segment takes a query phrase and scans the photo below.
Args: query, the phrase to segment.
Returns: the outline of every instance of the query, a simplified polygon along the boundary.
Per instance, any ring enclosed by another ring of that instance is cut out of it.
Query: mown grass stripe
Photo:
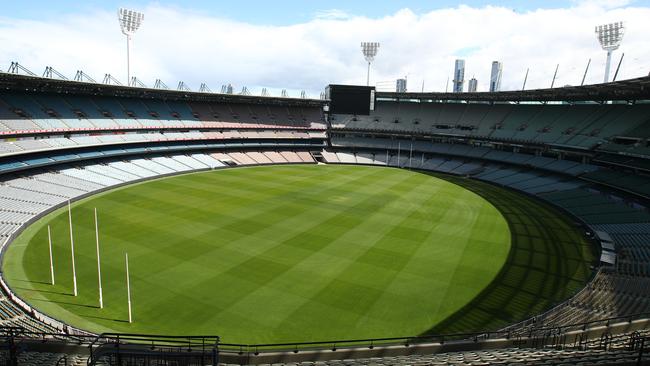
[[[157,180],[120,189],[75,203],[73,211],[80,294],[72,297],[66,211],[57,211],[28,228],[10,247],[4,259],[4,273],[13,289],[40,309],[73,324],[90,330],[179,334],[219,334],[228,342],[262,342],[377,337],[490,327],[521,318],[575,290],[589,275],[590,252],[578,232],[554,211],[515,194],[475,182],[446,177],[457,185],[428,174],[388,168],[344,166],[278,166],[223,170]],[[99,208],[106,309],[98,310],[92,208]],[[130,252],[135,324],[125,324],[124,251]],[[53,227],[57,286],[48,285],[45,224]],[[511,223],[513,248],[509,254],[508,228],[501,214]],[[544,297],[538,305],[532,299],[537,291]],[[529,219],[532,211],[540,217]]]

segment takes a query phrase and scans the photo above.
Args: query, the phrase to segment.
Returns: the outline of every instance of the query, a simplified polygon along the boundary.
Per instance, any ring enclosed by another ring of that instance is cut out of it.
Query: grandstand
[[[649,77],[599,85],[516,92],[451,94],[445,93],[376,93],[375,107],[369,115],[328,113],[325,107],[332,101],[170,91],[76,82],[0,73],[0,239],[4,253],[27,226],[68,203],[120,186],[183,173],[246,166],[282,164],[329,164],[370,165],[439,173],[449,181],[489,197],[492,192],[519,192],[538,203],[567,214],[590,242],[596,243],[599,257],[588,284],[560,303],[548,305],[532,318],[492,322],[479,329],[464,326],[469,313],[455,314],[428,334],[414,334],[404,338],[323,341],[265,345],[222,343],[215,337],[155,337],[88,333],[40,312],[37,307],[19,298],[3,277],[0,310],[6,361],[29,365],[87,364],[94,365],[172,361],[187,365],[230,364],[346,365],[357,364],[393,365],[480,364],[633,364],[650,360],[647,354],[650,270],[650,110]]]

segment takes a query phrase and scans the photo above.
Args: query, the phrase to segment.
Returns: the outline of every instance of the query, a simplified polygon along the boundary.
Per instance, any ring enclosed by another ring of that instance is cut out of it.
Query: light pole
[[[623,22],[616,22],[595,27],[595,32],[598,40],[603,50],[607,51],[607,56],[604,79],[605,84],[609,81],[609,77],[611,62],[611,57],[614,50],[618,49],[621,43],[625,30]]]
[[[123,8],[118,9],[118,18],[120,25],[122,33],[126,36],[127,42],[127,84],[131,86],[130,63],[130,42],[133,35],[138,30],[141,25],[144,18],[144,14],[139,12]]]
[[[362,42],[361,44],[362,52],[368,64],[367,75],[367,86],[369,86],[369,76],[371,63],[374,61],[374,58],[377,54],[380,44],[377,42]]]

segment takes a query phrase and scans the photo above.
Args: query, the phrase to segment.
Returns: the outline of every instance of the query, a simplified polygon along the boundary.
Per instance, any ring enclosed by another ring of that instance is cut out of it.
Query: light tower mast
[[[617,22],[608,24],[596,26],[595,31],[598,40],[603,50],[607,51],[607,56],[604,79],[605,84],[609,81],[610,68],[611,64],[611,58],[613,51],[619,48],[623,37],[625,28],[624,27],[623,22]]]
[[[362,52],[368,64],[367,75],[367,86],[369,86],[369,80],[370,68],[371,64],[374,60],[374,57],[377,55],[380,44],[377,42],[362,42],[361,44]]]
[[[131,86],[130,63],[130,42],[133,35],[138,30],[141,25],[144,18],[144,14],[139,12],[123,8],[118,9],[118,18],[120,25],[122,33],[126,36],[127,42],[127,84]]]

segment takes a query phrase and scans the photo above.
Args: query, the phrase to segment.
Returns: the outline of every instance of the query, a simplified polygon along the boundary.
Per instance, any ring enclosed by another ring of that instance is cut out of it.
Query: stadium
[[[52,68],[40,77],[14,61],[7,72],[0,72],[0,141],[1,365],[410,365],[565,364],[640,365],[649,363],[650,319],[650,76],[588,85],[487,92],[432,92],[382,91],[373,86],[329,84],[319,98],[237,94],[226,88],[219,93],[134,84],[123,86],[108,77],[100,84],[81,72],[71,81]]]

